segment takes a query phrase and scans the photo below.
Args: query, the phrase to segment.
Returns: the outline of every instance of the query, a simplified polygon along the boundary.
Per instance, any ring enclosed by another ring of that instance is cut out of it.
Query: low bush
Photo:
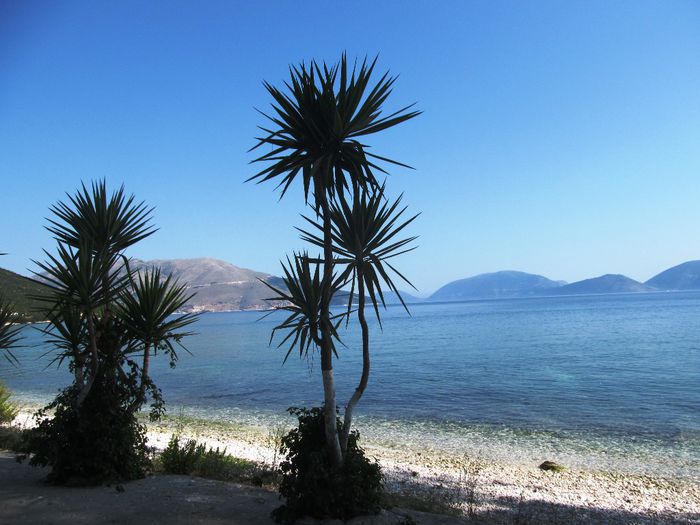
[[[26,438],[25,436],[27,431],[15,426],[0,426],[0,448],[21,454],[26,452]]]
[[[282,438],[281,454],[286,458],[280,465],[282,477],[279,492],[286,500],[286,504],[275,510],[272,516],[280,523],[291,523],[304,515],[319,519],[336,518],[345,520],[361,514],[375,513],[379,511],[383,493],[382,476],[380,466],[367,458],[362,448],[358,446],[359,434],[356,430],[350,433],[343,464],[340,469],[333,470],[326,448],[323,408],[290,408],[289,413],[297,416],[299,424]],[[343,423],[338,419],[337,423],[340,431]]]
[[[182,445],[178,435],[173,435],[166,448],[160,456],[159,461],[164,472],[172,474],[193,475],[210,479],[248,482],[260,486],[276,483],[277,475],[276,471],[248,460],[237,458],[227,454],[225,450],[209,448],[193,439],[186,440]]]
[[[37,413],[38,426],[28,431],[27,448],[32,454],[30,465],[51,466],[47,481],[57,484],[78,485],[91,485],[142,478],[150,466],[149,451],[146,445],[145,427],[138,422],[135,416],[127,407],[128,398],[119,383],[106,380],[101,375],[79,409],[75,404],[76,390],[73,386],[63,390],[52,403]],[[53,417],[47,416],[53,410]]]

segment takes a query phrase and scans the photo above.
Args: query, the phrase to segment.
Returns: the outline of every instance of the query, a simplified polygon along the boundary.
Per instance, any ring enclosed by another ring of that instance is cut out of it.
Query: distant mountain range
[[[445,285],[429,297],[430,301],[456,301],[477,298],[503,298],[522,297],[542,294],[561,286],[562,282],[552,281],[544,276],[515,271],[501,271],[499,272],[483,274],[472,277],[451,282]]]
[[[572,283],[552,280],[540,275],[514,271],[502,271],[483,274],[451,282],[443,286],[428,298],[420,298],[402,291],[401,295],[407,304],[423,302],[442,302],[487,299],[593,294],[627,293],[661,291],[700,290],[700,261],[689,261],[661,272],[644,283],[639,282],[622,275],[609,274]],[[181,282],[188,284],[189,291],[195,295],[185,306],[186,311],[263,310],[275,305],[265,300],[275,295],[261,280],[279,288],[283,286],[283,280],[277,276],[235,266],[227,262],[210,258],[155,260],[150,261],[132,260],[132,269],[141,270],[152,267],[160,267],[165,274],[171,274]],[[0,269],[0,293],[14,301],[19,312],[36,319],[37,303],[30,300],[29,296],[41,293],[43,288],[40,283],[6,270]],[[399,300],[395,292],[387,291],[385,295],[386,304],[399,304]],[[345,304],[348,298],[346,294],[336,298],[337,304]]]
[[[427,301],[456,301],[472,299],[487,299],[541,296],[628,293],[663,291],[700,290],[700,261],[690,261],[664,271],[643,283],[620,274],[609,274],[572,283],[551,280],[539,275],[510,271],[504,271],[484,274],[451,282],[441,288],[428,298]]]
[[[645,284],[653,287],[659,290],[691,290],[700,289],[700,261],[689,261],[673,267],[660,273],[654,277],[648,280]]]

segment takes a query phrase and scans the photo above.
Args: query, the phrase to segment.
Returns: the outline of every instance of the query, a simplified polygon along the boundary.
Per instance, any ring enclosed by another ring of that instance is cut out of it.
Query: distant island
[[[407,304],[427,302],[455,302],[469,300],[600,294],[695,290],[700,290],[700,260],[686,262],[663,271],[642,283],[620,274],[608,274],[571,283],[553,280],[541,275],[515,271],[502,271],[483,274],[453,281],[444,285],[429,297],[423,298],[402,291],[401,296]],[[279,277],[266,273],[239,267],[221,260],[210,258],[141,261],[135,258],[131,262],[132,268],[139,270],[155,267],[189,285],[189,291],[195,295],[185,306],[186,311],[223,311],[264,310],[276,306],[267,299],[275,295],[264,283],[268,283],[276,287],[284,287],[283,280]],[[30,297],[46,293],[45,287],[39,282],[0,268],[0,293],[14,302],[19,312],[25,316],[25,320],[42,320],[36,309],[38,303]],[[390,291],[383,296],[387,305],[400,303],[398,296]],[[347,294],[336,301],[344,304],[347,300]]]

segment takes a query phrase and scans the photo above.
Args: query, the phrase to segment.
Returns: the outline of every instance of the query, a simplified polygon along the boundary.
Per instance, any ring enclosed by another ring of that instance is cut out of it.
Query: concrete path
[[[113,487],[75,488],[53,487],[42,482],[45,470],[17,463],[11,453],[0,452],[0,524],[54,525],[111,524],[172,524],[176,525],[203,524],[259,525],[274,524],[269,513],[280,504],[277,494],[263,489],[232,483],[221,482],[183,476],[154,476],[124,484],[124,492],[119,492]]]

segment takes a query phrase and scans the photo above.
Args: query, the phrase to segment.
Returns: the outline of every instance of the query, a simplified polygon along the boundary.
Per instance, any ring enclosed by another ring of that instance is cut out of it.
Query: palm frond
[[[263,280],[260,281],[277,295],[266,300],[280,302],[281,306],[275,309],[286,311],[289,315],[271,331],[270,344],[278,332],[282,332],[283,336],[277,347],[280,348],[288,344],[288,348],[284,358],[284,363],[296,348],[302,358],[319,347],[321,342],[321,307],[323,292],[320,265],[305,253],[293,255],[293,262],[288,256],[286,264],[281,262],[284,275],[283,280],[285,289],[279,288]],[[337,331],[338,323],[346,314],[331,316],[331,349],[337,356],[335,343],[341,341]],[[333,288],[331,294],[337,292],[337,280],[334,278],[331,284]]]
[[[260,128],[265,134],[258,138],[251,151],[266,145],[271,147],[270,151],[255,158],[252,163],[267,163],[266,167],[248,179],[259,183],[276,179],[282,197],[296,178],[301,175],[306,200],[318,199],[318,192],[343,195],[349,187],[379,188],[376,172],[387,173],[383,167],[369,160],[371,158],[386,164],[406,166],[387,157],[368,153],[365,146],[356,139],[390,128],[413,118],[422,112],[413,110],[411,104],[383,117],[383,105],[390,95],[396,78],[386,73],[370,88],[370,84],[377,60],[364,60],[358,69],[355,64],[349,72],[347,58],[344,53],[339,63],[329,66],[312,61],[309,66],[302,64],[290,67],[290,80],[284,83],[286,92],[264,81],[264,86],[272,98],[272,113],[260,112],[273,126]]]
[[[418,237],[412,236],[397,240],[397,236],[420,215],[418,214],[405,218],[406,207],[401,207],[402,195],[391,203],[386,200],[383,185],[377,192],[360,191],[351,202],[339,195],[330,205],[333,248],[337,261],[346,265],[343,275],[350,279],[362,279],[376,315],[380,322],[379,305],[385,306],[384,285],[396,293],[404,308],[408,309],[394,281],[395,276],[415,289],[409,280],[387,261],[416,248],[410,246]],[[300,232],[303,240],[319,247],[323,247],[322,224],[308,217],[303,216],[310,228],[297,228]]]
[[[21,338],[20,333],[22,327],[18,324],[19,318],[11,302],[0,295],[0,351],[4,351],[4,355],[7,360],[14,365],[18,364],[18,360],[12,350],[17,347]]]
[[[121,251],[155,233],[156,228],[150,225],[151,215],[153,208],[148,208],[144,202],[136,203],[134,195],[126,196],[123,185],[109,196],[105,181],[103,181],[93,182],[89,190],[83,182],[80,190],[74,195],[67,194],[68,202],[58,202],[50,208],[55,218],[47,219],[50,225],[46,228],[54,237],[59,242],[76,249],[87,240],[98,251]]]
[[[118,305],[119,318],[129,339],[150,347],[167,351],[173,364],[178,358],[173,342],[182,346],[181,340],[185,337],[193,335],[194,332],[181,330],[198,320],[199,315],[194,313],[176,315],[195,294],[187,294],[187,285],[179,284],[170,274],[164,279],[158,267],[139,273],[136,279],[132,279],[133,285],[120,294]]]

